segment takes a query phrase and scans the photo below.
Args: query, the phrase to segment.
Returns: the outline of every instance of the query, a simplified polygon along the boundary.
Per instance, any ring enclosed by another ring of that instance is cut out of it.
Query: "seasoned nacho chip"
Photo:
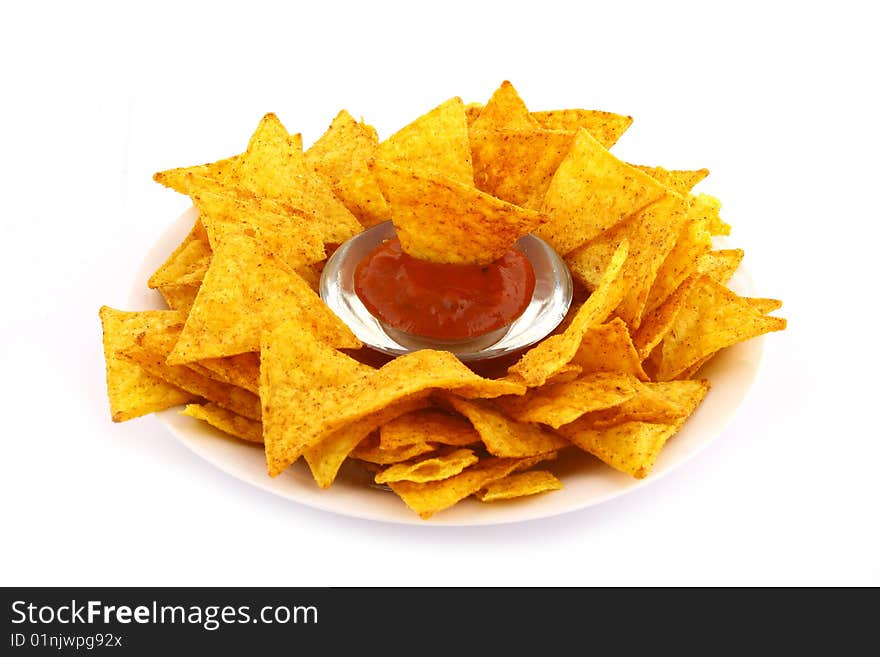
[[[157,330],[180,323],[183,319],[183,314],[173,311],[121,311],[103,305],[99,312],[103,333],[103,343],[106,366],[106,382],[112,421],[119,422],[197,400],[197,396],[150,374],[138,365],[118,354],[135,345],[138,336],[147,330]]]
[[[521,422],[542,423],[554,428],[571,422],[584,414],[620,405],[636,394],[637,379],[630,374],[614,373],[596,373],[585,375],[571,382],[550,384],[528,390],[525,395],[499,398],[496,403],[511,417]]]
[[[414,462],[394,464],[377,474],[374,481],[378,484],[403,481],[419,483],[442,480],[456,475],[466,468],[479,460],[476,454],[471,449],[459,448],[438,453],[418,460]]]
[[[697,170],[668,170],[662,167],[655,167],[639,165],[632,165],[634,166],[657,180],[665,186],[683,195],[688,195],[694,186],[709,175],[709,170],[705,168]]]
[[[575,132],[581,128],[585,129],[603,146],[610,149],[628,128],[632,123],[633,117],[598,110],[570,109],[532,112],[531,116],[544,128],[552,130],[561,130]]]
[[[538,493],[562,489],[564,485],[551,472],[544,470],[533,470],[520,473],[512,474],[491,483],[484,489],[476,493],[476,497],[483,502],[490,502],[532,495]]]
[[[612,311],[621,302],[629,283],[622,275],[623,267],[628,255],[628,243],[625,239],[617,248],[609,262],[596,289],[579,309],[571,322],[563,333],[549,337],[528,351],[517,363],[510,367],[509,372],[523,380],[530,387],[539,386],[572,361],[588,329],[605,321]]]
[[[262,250],[254,240],[242,234],[230,233],[216,246],[214,256],[177,344],[169,357],[169,364],[180,364],[210,358],[216,358],[260,350],[260,333],[270,330],[292,315],[300,316],[320,338],[335,346],[357,348],[362,344],[321,300],[308,284],[275,256]]]
[[[538,121],[531,116],[525,104],[513,86],[509,81],[504,81],[491,97],[484,107],[482,107],[470,124],[471,133],[483,130],[540,128]]]
[[[480,436],[469,421],[461,416],[451,414],[441,409],[431,408],[408,413],[383,425],[380,430],[380,444],[383,449],[393,449],[416,443],[435,443],[453,446],[465,446],[480,442]]]
[[[544,215],[507,203],[468,185],[445,178],[428,176],[407,170],[383,161],[375,161],[372,166],[380,187],[392,210],[394,224],[403,249],[412,257],[433,262],[457,264],[487,264],[501,257],[518,238],[531,232],[546,219]]]
[[[744,251],[741,249],[722,250],[710,251],[703,254],[697,259],[696,272],[700,274],[706,274],[722,285],[726,284],[730,279],[738,268],[744,256]]]
[[[197,364],[213,374],[217,378],[222,381],[245,389],[255,393],[259,391],[259,374],[260,362],[258,353],[243,353],[235,355],[219,358],[204,359],[191,364]]]
[[[610,322],[591,327],[585,331],[575,354],[570,362],[580,366],[583,373],[604,372],[614,372],[630,374],[641,380],[648,378],[641,365],[641,361],[625,324],[619,317]]]
[[[206,422],[210,425],[228,434],[246,441],[259,444],[263,444],[262,431],[262,424],[258,421],[237,414],[213,403],[205,404],[188,404],[180,413]]]
[[[181,285],[162,285],[157,288],[168,306],[172,310],[181,311],[185,316],[191,308],[199,289],[199,284],[185,284]]]
[[[351,456],[356,459],[378,465],[390,465],[404,462],[419,456],[437,451],[437,446],[424,442],[418,442],[385,449],[381,447],[378,435],[374,434],[362,441],[352,452]]]
[[[212,258],[212,251],[207,241],[195,236],[192,231],[181,244],[148,280],[148,286],[152,288],[158,288],[171,285],[199,285],[205,274]],[[200,222],[196,222],[200,232],[203,231]]]
[[[666,194],[665,187],[645,173],[617,159],[588,132],[582,128],[577,133],[568,153],[559,166],[549,185],[541,210],[551,218],[536,232],[561,254],[565,255],[616,224],[626,217],[634,214]]]
[[[447,395],[443,398],[457,411],[469,419],[478,433],[488,452],[496,456],[509,457],[527,457],[547,453],[568,446],[566,441],[548,430],[528,422],[519,422],[510,418],[491,402],[479,400],[468,401],[453,395]]]
[[[375,154],[375,158],[406,170],[431,176],[437,175],[468,186],[473,186],[473,172],[466,117],[461,99],[456,97],[445,102],[406,126],[386,140],[380,143]]]

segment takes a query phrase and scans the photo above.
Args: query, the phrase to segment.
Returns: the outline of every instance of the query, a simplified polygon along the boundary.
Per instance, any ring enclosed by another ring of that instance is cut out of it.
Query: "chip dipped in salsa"
[[[387,325],[409,334],[441,340],[456,340],[473,338],[504,327],[520,316],[529,305],[535,286],[535,276],[528,258],[518,249],[510,249],[500,258],[486,265],[440,264],[417,259],[403,252],[399,239],[394,238],[381,243],[359,263],[355,272],[355,291],[370,313]]]

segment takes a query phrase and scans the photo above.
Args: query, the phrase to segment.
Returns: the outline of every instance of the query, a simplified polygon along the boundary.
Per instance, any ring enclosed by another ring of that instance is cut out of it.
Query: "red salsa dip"
[[[408,255],[403,251],[399,240],[395,237],[380,244],[357,265],[354,275],[355,292],[372,315],[391,327],[410,334],[433,339],[452,340],[473,338],[506,326],[522,314],[529,304],[535,287],[535,276],[528,258],[520,251],[512,249],[496,261],[485,265],[440,264],[419,260]]]

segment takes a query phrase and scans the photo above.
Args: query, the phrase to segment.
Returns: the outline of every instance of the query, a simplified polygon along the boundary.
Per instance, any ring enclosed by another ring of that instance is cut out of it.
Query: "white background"
[[[880,584],[877,280],[878,165],[877,34],[866,2],[802,3],[697,3],[543,2],[520,3],[309,3],[323,8],[249,2],[233,13],[218,3],[6,3],[0,13],[0,171],[2,183],[2,419],[0,584],[8,585],[722,585]],[[713,173],[699,188],[720,197],[761,295],[783,298],[789,331],[769,336],[759,379],[732,424],[700,455],[652,486],[591,509],[541,521],[487,528],[395,526],[334,516],[273,497],[228,477],[187,451],[152,417],[114,426],[107,410],[97,307],[123,306],[142,255],[189,201],[151,181],[153,171],[212,160],[240,152],[261,115],[272,110],[310,145],[342,106],[376,126],[382,138],[450,96],[484,102],[503,79],[511,79],[531,108],[590,107],[632,114],[636,121],[615,149],[623,159],[672,167],[709,167]]]

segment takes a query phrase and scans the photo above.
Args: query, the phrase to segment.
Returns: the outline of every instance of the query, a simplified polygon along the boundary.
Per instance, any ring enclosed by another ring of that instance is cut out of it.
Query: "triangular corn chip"
[[[674,379],[683,371],[721,349],[768,332],[782,330],[786,325],[786,320],[765,315],[750,303],[707,276],[701,276],[696,282],[660,346],[661,356],[656,379],[662,381]]]
[[[633,333],[632,340],[633,344],[639,356],[639,360],[645,360],[662,340],[670,329],[678,313],[686,302],[691,289],[696,282],[698,275],[692,275],[685,280],[661,305],[646,315],[637,332]]]
[[[195,401],[198,397],[149,374],[138,365],[118,354],[135,345],[138,336],[148,330],[155,330],[180,323],[183,319],[183,314],[173,311],[121,311],[103,305],[99,312],[103,333],[103,343],[106,366],[106,381],[112,421],[120,422],[182,404]]]
[[[595,373],[585,375],[571,382],[551,384],[531,389],[521,396],[499,398],[496,402],[509,416],[521,422],[532,422],[545,424],[554,428],[571,422],[586,413],[598,411],[619,405],[634,396],[639,382],[631,374],[613,373]]]
[[[516,498],[554,490],[559,490],[563,488],[562,484],[551,472],[544,470],[532,470],[520,473],[512,474],[491,483],[484,489],[476,493],[476,497],[483,502],[491,502]]]
[[[641,359],[633,343],[625,323],[618,317],[610,322],[594,326],[585,331],[576,352],[570,362],[580,366],[583,373],[606,372],[614,372],[631,374],[641,380],[647,380],[647,376],[640,363]]]
[[[170,309],[180,311],[184,314],[184,318],[191,308],[199,289],[199,284],[186,284],[178,285],[172,284],[159,286],[158,290]]]
[[[375,154],[375,158],[408,170],[430,175],[439,175],[469,186],[473,184],[473,171],[464,106],[460,98],[456,97],[445,102],[406,126],[386,140],[380,143]]]
[[[706,274],[722,285],[726,284],[738,268],[744,256],[744,251],[741,249],[731,249],[727,250],[722,250],[710,251],[701,255],[697,261],[696,272],[700,274]]]
[[[415,443],[430,442],[453,446],[465,446],[480,442],[480,437],[469,420],[459,415],[455,415],[436,408],[431,408],[408,413],[383,425],[380,430],[380,444],[383,449],[392,449]]]
[[[577,133],[567,156],[563,159],[550,183],[541,210],[551,218],[537,231],[538,235],[550,243],[560,254],[564,255],[660,198],[666,193],[665,187],[645,173],[617,159],[588,132],[582,128]]]
[[[331,344],[342,347],[357,348],[362,344],[321,300],[305,281],[274,256],[262,250],[254,240],[242,234],[230,233],[215,248],[214,257],[190,312],[179,341],[169,358],[170,365],[257,351],[260,346],[260,336],[263,331],[270,330],[292,315],[298,315],[311,326],[317,336]]]
[[[452,395],[447,395],[443,398],[457,411],[469,419],[478,433],[488,452],[496,456],[509,457],[527,457],[542,454],[568,446],[566,441],[548,430],[528,422],[519,422],[510,418],[491,402],[483,401],[468,401]]]
[[[423,458],[414,462],[394,464],[377,474],[374,481],[379,484],[401,481],[407,481],[419,483],[442,480],[456,475],[466,468],[479,460],[473,450],[463,448],[448,450]]]
[[[604,322],[621,300],[626,292],[628,281],[621,275],[628,253],[628,243],[625,239],[615,251],[596,289],[579,309],[571,322],[563,333],[549,337],[525,353],[519,361],[508,369],[511,374],[517,376],[530,387],[542,385],[571,361],[577,352],[586,331],[591,327]]]
[[[706,227],[705,222],[689,217],[682,228],[675,245],[669,253],[657,272],[645,305],[645,313],[650,313],[666,300],[669,295],[673,293],[686,278],[696,271],[700,257],[711,250],[712,246],[711,236]]]
[[[541,127],[536,119],[531,116],[525,104],[513,86],[509,81],[504,81],[501,85],[493,94],[485,106],[480,109],[470,126],[471,132],[485,130],[510,129],[525,129]]]
[[[662,167],[655,167],[640,165],[632,165],[634,166],[657,180],[665,186],[683,195],[688,195],[694,186],[709,175],[709,170],[705,168],[697,170],[668,170]]]
[[[258,353],[243,353],[236,355],[219,358],[214,358],[197,361],[198,365],[204,368],[219,380],[245,389],[255,393],[259,392],[259,374],[260,362]]]
[[[364,440],[351,452],[351,456],[358,460],[377,465],[390,465],[408,461],[419,456],[437,452],[437,446],[424,442],[418,442],[386,449],[381,447],[378,435],[374,433]]]
[[[632,123],[632,117],[599,110],[571,109],[531,112],[531,116],[545,129],[575,132],[580,128],[587,130],[596,140],[606,148],[611,148]]]
[[[211,259],[211,251],[206,232],[201,222],[197,219],[188,235],[166,260],[151,276],[148,281],[148,287],[157,288],[168,285],[198,285],[202,279]]]
[[[394,224],[404,252],[416,258],[434,262],[456,264],[487,264],[501,257],[521,237],[531,232],[545,219],[544,215],[507,203],[467,185],[449,179],[422,175],[382,161],[375,161],[372,166],[379,185],[392,210]]]
[[[237,414],[213,403],[202,404],[188,404],[180,413],[204,421],[210,425],[228,434],[249,442],[263,444],[262,431],[262,424],[258,421]]]

